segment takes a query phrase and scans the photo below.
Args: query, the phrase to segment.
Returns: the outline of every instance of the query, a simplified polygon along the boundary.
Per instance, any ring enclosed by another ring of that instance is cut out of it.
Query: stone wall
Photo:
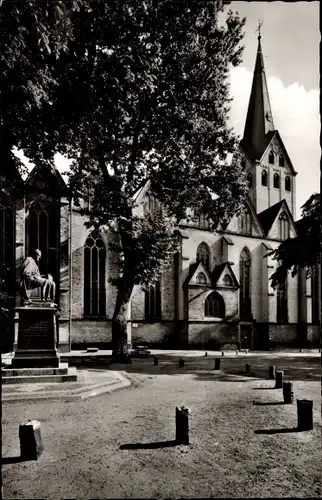
[[[112,340],[111,322],[107,320],[106,321],[84,320],[73,320],[71,323],[71,344],[110,344]]]
[[[222,321],[203,323],[205,322],[189,321],[188,330],[188,339],[189,345],[193,345],[203,347],[203,346],[214,349],[220,349],[224,346],[231,345],[235,348],[237,347],[239,326],[237,322],[228,323],[220,322]]]
[[[269,327],[269,333],[271,340],[274,344],[293,344],[293,345],[297,343],[298,335],[298,329],[297,324],[288,324],[282,325],[274,324],[276,325],[270,324]]]

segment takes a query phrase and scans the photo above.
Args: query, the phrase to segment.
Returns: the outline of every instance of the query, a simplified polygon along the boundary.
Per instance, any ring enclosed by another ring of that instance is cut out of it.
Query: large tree
[[[302,217],[297,223],[297,236],[293,238],[289,238],[282,243],[278,248],[270,253],[278,263],[277,269],[271,278],[273,288],[284,282],[289,272],[294,276],[298,273],[299,269],[306,269],[307,277],[311,276],[312,272],[317,264],[321,263],[321,214],[320,193],[315,193],[310,197],[302,207]]]
[[[227,223],[233,214],[241,209],[247,188],[236,149],[237,138],[227,124],[230,100],[228,74],[231,65],[235,66],[241,62],[244,21],[230,11],[226,15],[224,23],[218,24],[218,13],[226,7],[214,1],[126,0],[122,2],[112,0],[84,2],[80,9],[71,13],[72,35],[65,50],[51,60],[45,96],[30,104],[29,113],[35,117],[37,126],[25,127],[18,144],[31,160],[52,163],[55,152],[61,152],[74,159],[69,180],[75,202],[91,196],[91,210],[87,212],[89,225],[97,228],[107,225],[115,234],[114,248],[120,256],[118,277],[114,278],[118,291],[112,324],[113,354],[117,357],[126,355],[126,329],[128,309],[134,285],[144,286],[160,276],[175,250],[174,229],[190,208],[194,213],[206,210],[213,230]],[[135,211],[136,193],[149,179],[152,192],[162,208],[141,217]],[[230,165],[227,161],[228,153],[235,153],[234,160]]]

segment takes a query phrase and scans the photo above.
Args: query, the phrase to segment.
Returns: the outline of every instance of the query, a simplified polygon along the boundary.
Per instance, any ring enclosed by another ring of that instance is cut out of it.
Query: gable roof
[[[266,135],[264,137],[261,146],[256,150],[249,144],[245,142],[244,138],[241,140],[240,145],[244,152],[253,163],[257,160],[259,161],[262,157],[268,146],[272,140],[275,135],[276,131],[268,131]]]
[[[238,288],[239,288],[239,285],[235,275],[231,267],[231,266],[230,262],[224,262],[226,263],[222,263],[215,267],[211,275],[212,281],[215,286],[218,282],[220,278],[224,273],[225,270],[228,270],[233,280],[233,287]]]
[[[54,166],[50,166],[39,164],[32,169],[25,181],[25,185],[27,188],[36,185],[38,179],[41,181],[47,181],[48,185],[47,189],[53,190],[58,189],[63,192],[67,192],[68,188],[58,169]]]
[[[257,215],[264,232],[265,236],[267,236],[279,212],[282,207],[287,213],[292,223],[295,225],[292,215],[284,198],[279,202],[258,214]]]
[[[184,287],[190,285],[206,286],[210,286],[211,284],[211,278],[208,271],[202,262],[195,262],[190,266],[188,275],[184,281],[183,286]],[[201,272],[205,275],[207,279],[207,283],[203,284],[201,284],[194,282],[196,277],[199,272]]]
[[[286,148],[278,131],[279,130],[275,130],[272,136],[267,143],[267,144],[261,156],[260,160],[262,159],[265,154],[271,143],[275,138],[279,141],[283,151],[283,153],[287,160],[290,166],[291,172],[293,175],[297,175],[297,172],[296,172],[289,156],[287,152]]]

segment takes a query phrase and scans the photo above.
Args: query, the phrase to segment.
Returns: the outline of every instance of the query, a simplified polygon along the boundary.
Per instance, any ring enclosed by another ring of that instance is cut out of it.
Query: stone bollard
[[[275,388],[277,389],[281,389],[283,386],[283,378],[284,372],[282,371],[276,371],[276,381]]]
[[[205,357],[209,356],[208,355],[207,351],[206,353],[205,351]]]
[[[179,360],[179,367],[182,368],[184,367],[184,361],[181,357]]]
[[[189,444],[189,416],[190,410],[188,410],[190,409],[183,406],[179,408],[177,406],[176,409],[176,439],[175,437],[176,444]]]
[[[245,370],[246,372],[246,374],[250,374],[251,370],[251,365],[250,364],[246,364]]]
[[[224,351],[222,351],[221,355],[224,356]]]
[[[297,408],[298,426],[298,430],[302,431],[311,430],[313,429],[313,401],[304,399],[302,400],[297,400]]]
[[[158,358],[156,357],[154,357],[154,366],[158,366]]]
[[[269,379],[273,379],[274,381],[275,377],[275,367],[274,365],[270,365],[269,368]]]
[[[239,353],[238,349],[237,351],[236,349],[236,355],[240,354]]]
[[[21,424],[19,427],[19,432],[20,448],[21,452],[20,455],[23,460],[37,460],[40,456],[43,450],[43,444],[40,429],[41,425],[39,421],[35,420],[30,420],[25,424]]]
[[[292,404],[294,401],[293,385],[292,382],[283,382],[283,395],[284,403],[287,404]]]
[[[217,370],[220,370],[220,358],[216,358],[215,361],[215,368],[213,369]]]

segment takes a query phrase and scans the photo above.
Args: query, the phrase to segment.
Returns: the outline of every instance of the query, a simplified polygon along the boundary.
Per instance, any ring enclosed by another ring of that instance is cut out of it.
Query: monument
[[[23,263],[21,268],[20,277],[21,306],[15,309],[16,318],[15,331],[14,354],[12,361],[12,368],[55,368],[59,366],[59,359],[56,346],[57,338],[57,323],[58,315],[57,304],[54,303],[55,298],[56,286],[51,275],[41,276],[39,270],[38,263],[41,257],[41,251],[37,249],[32,252],[32,256],[28,256]],[[35,298],[34,303],[30,298],[29,292],[36,288],[41,288],[41,297],[40,301]]]

